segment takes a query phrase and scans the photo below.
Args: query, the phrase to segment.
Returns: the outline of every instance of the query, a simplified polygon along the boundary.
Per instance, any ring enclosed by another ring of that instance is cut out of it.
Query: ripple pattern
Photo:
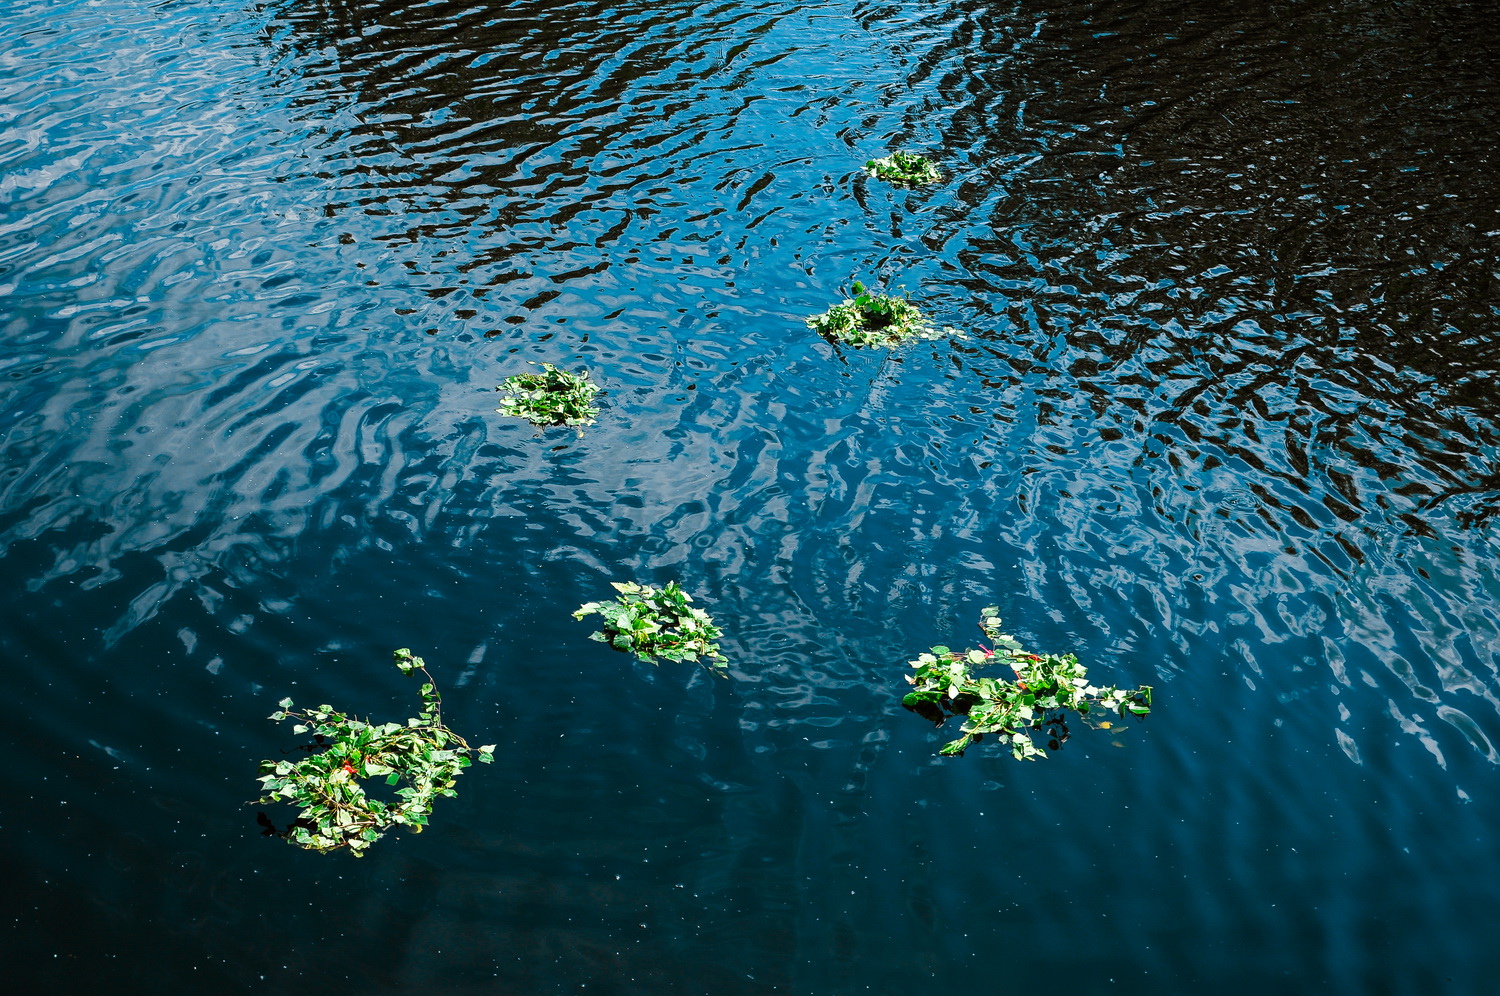
[[[596,3],[592,0],[14,3],[0,19],[0,657],[16,718],[5,792],[41,817],[4,824],[18,920],[0,950],[38,991],[118,985],[173,939],[151,977],[221,990],[426,987],[451,992],[905,992],[971,980],[1014,949],[1014,985],[1034,989],[1056,964],[1129,993],[1282,988],[1290,975],[1332,993],[1433,993],[1494,977],[1490,880],[1500,698],[1496,361],[1499,112],[1488,10],[1470,2],[1243,5],[1208,11],[1155,2]],[[350,869],[257,850],[241,806],[254,759],[282,746],[261,717],[282,693],[383,714],[409,692],[382,662],[395,645],[441,663],[456,728],[494,730],[505,759],[443,813],[445,826]],[[995,603],[1023,641],[1078,652],[1103,680],[1156,683],[1160,708],[1148,723],[1081,735],[1045,765],[935,760],[936,735],[898,707],[902,663],[929,645],[963,638],[979,606]],[[567,616],[621,578],[683,581],[726,627],[732,677],[621,663]],[[836,348],[803,325],[854,279],[905,287],[954,337],[889,353]],[[605,389],[601,422],[583,434],[539,431],[496,415],[494,386],[530,361],[588,366]],[[915,192],[875,184],[859,165],[895,147],[928,149],[949,179]],[[369,952],[334,980],[327,949]],[[326,915],[343,905],[373,911],[354,925]],[[66,950],[81,927],[97,950]]]

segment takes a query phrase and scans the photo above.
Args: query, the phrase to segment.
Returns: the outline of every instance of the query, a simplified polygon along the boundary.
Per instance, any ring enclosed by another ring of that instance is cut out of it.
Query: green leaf
[[[600,410],[593,400],[601,389],[588,380],[587,370],[574,374],[560,369],[549,363],[542,363],[540,373],[524,373],[509,377],[497,389],[507,394],[497,411],[506,415],[523,418],[539,426],[561,425],[580,426],[593,424]]]
[[[885,157],[867,161],[865,165],[866,172],[879,179],[901,186],[913,187],[941,181],[942,175],[937,166],[924,156],[904,151],[896,151]]]
[[[912,338],[936,338],[944,334],[928,325],[919,309],[903,296],[865,293],[861,287],[855,297],[835,304],[822,314],[809,317],[805,322],[809,327],[830,340],[856,346],[894,346]]]
[[[419,831],[430,811],[434,794],[453,796],[455,780],[471,762],[469,745],[439,719],[439,697],[430,681],[422,685],[421,693],[426,703],[420,719],[374,724],[344,715],[326,704],[310,716],[317,724],[296,726],[297,733],[316,732],[322,739],[322,750],[315,750],[296,760],[263,761],[259,767],[260,804],[285,799],[302,807],[298,817],[319,828],[315,834],[300,825],[284,838],[296,845],[322,852],[347,848],[357,857],[390,826],[405,825]],[[385,776],[387,785],[409,784],[395,791],[401,802],[390,804],[367,796],[358,778]],[[394,654],[398,668],[408,674],[426,669],[423,661],[404,648]],[[491,761],[495,744],[478,751],[482,760]]]
[[[660,589],[631,582],[611,582],[620,595],[615,602],[587,602],[572,614],[576,620],[595,613],[602,618],[602,629],[589,637],[607,643],[617,650],[630,653],[645,661],[663,658],[670,661],[725,660],[716,641],[722,634],[706,611],[691,606],[692,597],[675,582],[669,582]]]
[[[981,612],[980,626],[995,644],[987,652],[983,647],[955,653],[941,644],[911,662],[907,682],[916,687],[902,698],[902,706],[940,723],[947,717],[962,716],[964,736],[941,747],[940,755],[957,756],[986,734],[998,733],[1017,759],[1036,760],[1046,755],[1031,739],[1030,730],[1048,729],[1050,748],[1055,749],[1070,735],[1063,717],[1071,710],[1086,718],[1097,706],[1143,716],[1150,712],[1150,685],[1131,690],[1096,687],[1088,682],[1085,669],[1074,655],[1036,655],[1025,650],[1011,637],[999,632],[1000,618],[992,605]],[[1008,663],[1017,675],[1013,681],[993,677],[975,678],[970,669],[993,663]]]

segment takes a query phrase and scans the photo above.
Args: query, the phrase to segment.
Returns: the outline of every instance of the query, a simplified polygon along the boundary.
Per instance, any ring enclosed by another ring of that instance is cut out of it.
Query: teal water
[[[0,965],[26,991],[841,994],[954,991],[1491,993],[1496,972],[1500,603],[1496,405],[1500,112],[1488,5],[1460,2],[747,4],[41,2],[0,5],[0,669],[8,710],[0,814]],[[424,655],[445,692],[447,722],[500,761],[467,774],[425,834],[383,839],[364,860],[306,854],[259,835],[255,765],[294,741],[265,717],[284,694],[383,718],[408,716],[415,690],[387,662],[398,645]],[[1078,652],[1097,680],[1156,686],[1154,715],[1117,731],[1082,730],[1046,761],[1022,766],[989,745],[940,760],[945,735],[900,708],[906,660],[934,643],[964,641],[988,603],[1029,646]],[[725,628],[729,674],[637,664],[592,641],[569,613],[620,580],[681,581]],[[888,353],[833,347],[803,325],[855,279],[904,287],[953,336]],[[601,421],[580,436],[499,417],[494,386],[532,361],[588,366],[606,390]],[[949,176],[934,189],[900,192],[862,176],[863,161],[897,147],[929,150]]]

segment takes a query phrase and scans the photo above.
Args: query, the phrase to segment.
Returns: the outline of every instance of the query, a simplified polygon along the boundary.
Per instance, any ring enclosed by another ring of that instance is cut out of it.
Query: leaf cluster
[[[927,323],[921,311],[903,295],[894,295],[870,291],[857,281],[852,284],[852,295],[832,307],[828,311],[805,320],[808,326],[829,339],[856,346],[894,346],[913,338],[933,338],[941,334]]]
[[[454,781],[476,754],[481,762],[492,762],[495,744],[474,748],[441,722],[441,701],[422,660],[405,648],[395,651],[396,666],[407,676],[419,672],[428,679],[421,687],[423,706],[418,716],[399,723],[376,724],[350,717],[326,705],[299,711],[290,698],[282,699],[270,720],[294,720],[294,733],[311,735],[315,741],[301,760],[266,760],[260,764],[261,804],[289,802],[302,808],[286,837],[291,843],[322,853],[347,847],[357,857],[392,827],[403,826],[420,833],[438,796],[455,796]],[[369,798],[360,779],[384,777],[387,785],[407,784],[395,791],[399,803]]]
[[[706,611],[693,606],[691,596],[676,582],[669,582],[660,589],[631,582],[611,584],[620,594],[614,601],[587,602],[572,614],[576,620],[595,613],[602,617],[601,629],[590,637],[648,662],[658,657],[673,661],[695,661],[704,656],[713,667],[723,667],[726,660],[716,640],[723,635]]]
[[[980,625],[992,646],[958,652],[938,645],[909,663],[914,670],[906,679],[915,689],[904,697],[903,706],[939,723],[952,716],[964,716],[960,737],[940,748],[941,755],[960,755],[972,743],[991,733],[1009,746],[1016,759],[1036,759],[1046,755],[1033,738],[1037,731],[1047,730],[1049,748],[1055,751],[1068,736],[1067,715],[1071,712],[1087,718],[1095,709],[1140,717],[1151,712],[1151,685],[1130,690],[1091,684],[1075,655],[1039,655],[1025,651],[1014,638],[1001,632],[997,607],[983,609]],[[1008,666],[1016,677],[1012,680],[975,674],[978,668],[996,664]]]
[[[941,181],[942,174],[931,160],[919,154],[897,151],[886,157],[868,160],[864,168],[871,176],[897,185],[913,187]]]
[[[580,426],[593,424],[600,410],[593,400],[601,388],[589,381],[586,369],[574,375],[549,363],[541,363],[541,373],[521,373],[508,378],[496,389],[507,393],[497,411],[506,415],[520,417],[540,426],[564,425]]]

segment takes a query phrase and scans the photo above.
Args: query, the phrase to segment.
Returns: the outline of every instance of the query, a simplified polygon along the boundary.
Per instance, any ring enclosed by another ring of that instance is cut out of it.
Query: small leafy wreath
[[[454,781],[476,753],[480,762],[492,762],[495,744],[474,748],[441,722],[441,701],[422,660],[404,648],[394,652],[396,666],[407,676],[419,671],[428,679],[420,688],[424,705],[419,716],[400,723],[373,724],[350,717],[325,705],[307,711],[294,709],[291,698],[284,698],[270,720],[295,720],[294,733],[313,735],[316,744],[305,748],[309,755],[298,761],[266,760],[260,764],[261,804],[289,802],[302,807],[298,817],[282,835],[293,844],[322,853],[347,847],[356,858],[393,826],[408,826],[415,834],[422,831],[437,796],[455,796]],[[395,791],[401,802],[389,803],[367,797],[359,779],[384,776],[387,785],[408,784]],[[262,823],[274,830],[274,825],[262,816]]]
[[[852,283],[852,294],[823,313],[807,318],[806,323],[810,328],[829,339],[857,346],[894,346],[913,338],[936,338],[942,334],[927,323],[921,311],[904,296],[869,291],[861,282]]]
[[[590,381],[587,370],[572,374],[549,363],[541,363],[541,373],[521,373],[508,378],[496,389],[507,393],[497,411],[503,414],[523,418],[539,426],[581,426],[593,424],[600,411],[594,400],[601,388]]]
[[[866,161],[865,169],[871,176],[898,185],[913,187],[941,181],[942,174],[934,163],[926,157],[919,154],[897,151],[886,157]]]
[[[707,612],[691,605],[692,597],[673,580],[659,589],[630,582],[611,584],[620,594],[613,602],[599,601],[586,603],[572,614],[576,620],[595,613],[603,618],[602,630],[591,634],[591,638],[646,661],[659,657],[674,661],[695,661],[704,656],[713,667],[724,667],[726,660],[716,641],[722,634]]]
[[[941,755],[961,755],[968,746],[990,733],[1009,745],[1016,759],[1034,759],[1046,756],[1033,740],[1033,731],[1048,730],[1048,749],[1057,750],[1069,735],[1065,714],[1070,711],[1086,718],[1094,707],[1140,718],[1151,712],[1152,686],[1142,686],[1133,690],[1091,685],[1086,676],[1086,669],[1074,655],[1037,655],[1024,650],[1014,638],[1001,632],[997,607],[983,609],[980,625],[993,646],[958,652],[938,645],[909,663],[916,672],[906,677],[915,688],[903,698],[903,706],[939,724],[955,714],[965,716],[960,737],[940,748]],[[997,663],[1008,665],[1015,672],[1015,681],[973,675],[974,668]]]

